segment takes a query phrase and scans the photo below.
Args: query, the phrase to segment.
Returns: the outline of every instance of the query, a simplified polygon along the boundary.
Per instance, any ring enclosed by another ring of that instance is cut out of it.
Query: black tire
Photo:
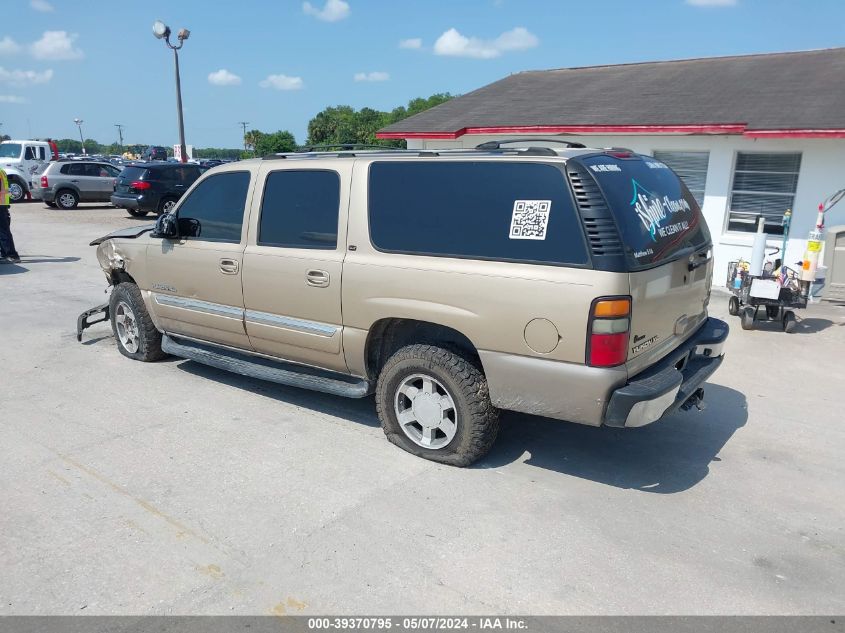
[[[486,454],[493,445],[499,430],[499,412],[491,403],[486,378],[480,369],[459,354],[433,345],[417,344],[401,348],[387,360],[379,375],[376,391],[376,403],[378,415],[388,440],[405,451],[429,460],[459,467],[468,466]],[[433,449],[424,447],[411,440],[399,424],[394,400],[399,397],[397,391],[405,380],[416,375],[429,376],[442,385],[455,404],[456,430],[453,438],[444,447]]]
[[[134,217],[142,217],[147,216],[148,212],[147,210],[127,208],[128,213]]]
[[[744,309],[741,316],[741,326],[743,330],[752,330],[754,326],[755,308],[749,306]]]
[[[55,202],[58,207],[64,210],[71,210],[76,208],[79,202],[79,196],[72,189],[62,189],[56,193]]]
[[[779,318],[780,312],[780,307],[778,306],[767,305],[766,308],[767,317],[771,320],[775,320]]]
[[[797,322],[795,314],[793,311],[785,311],[782,320],[783,331],[786,333],[792,333],[797,326]]]
[[[166,197],[161,199],[158,206],[157,213],[160,215],[170,212],[178,201],[177,198],[170,197]]]
[[[737,296],[731,296],[729,300],[728,311],[731,316],[738,316],[740,308],[739,300]]]
[[[134,283],[119,283],[113,288],[109,303],[111,324],[120,353],[129,358],[145,362],[157,361],[167,356],[161,349],[161,334],[155,327],[145,306],[138,287]],[[127,306],[131,311],[137,337],[136,349],[127,348],[122,339],[119,329],[119,323],[120,311],[125,314]]]

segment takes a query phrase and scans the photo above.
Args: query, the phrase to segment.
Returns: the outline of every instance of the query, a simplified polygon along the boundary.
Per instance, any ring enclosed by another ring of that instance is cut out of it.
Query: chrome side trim
[[[257,324],[283,328],[326,337],[332,337],[341,329],[337,326],[268,313],[249,310],[245,310],[245,318],[248,323],[253,323]]]
[[[184,309],[219,316],[242,319],[244,312],[243,308],[175,296],[157,294],[153,294],[154,301],[159,305]]]

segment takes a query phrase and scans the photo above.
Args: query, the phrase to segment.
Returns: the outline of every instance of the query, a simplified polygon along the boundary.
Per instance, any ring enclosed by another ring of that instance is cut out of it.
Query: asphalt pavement
[[[87,329],[82,345],[75,340],[76,315],[107,300],[105,280],[88,241],[115,229],[143,223],[105,204],[61,211],[30,203],[12,206],[12,227],[23,262],[0,269],[0,614],[824,614],[845,612],[845,414],[845,307],[823,304],[801,312],[798,332],[787,336],[774,323],[746,332],[726,313],[727,295],[714,291],[712,313],[732,322],[725,362],[706,389],[706,411],[681,413],[642,429],[591,428],[523,415],[504,414],[501,436],[490,455],[468,470],[441,466],[410,456],[385,441],[371,399],[349,400],[257,381],[177,359],[148,364],[122,358],[106,323]]]

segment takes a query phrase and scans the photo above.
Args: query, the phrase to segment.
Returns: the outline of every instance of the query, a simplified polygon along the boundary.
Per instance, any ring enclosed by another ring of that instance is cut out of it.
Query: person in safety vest
[[[13,238],[10,227],[11,218],[10,213],[11,197],[8,178],[6,172],[0,167],[0,264],[11,263],[15,264],[21,261],[19,255],[16,251]]]

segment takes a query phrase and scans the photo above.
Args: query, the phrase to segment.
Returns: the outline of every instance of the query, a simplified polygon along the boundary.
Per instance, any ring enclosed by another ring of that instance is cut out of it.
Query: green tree
[[[294,136],[290,131],[280,130],[272,133],[263,133],[257,138],[254,151],[257,156],[262,156],[270,154],[285,152],[294,152],[297,148],[297,144]]]
[[[59,152],[62,153],[81,153],[82,146],[79,140],[71,139],[60,139],[55,141]]]
[[[426,98],[414,98],[405,106],[398,107],[389,112],[384,112],[366,107],[356,111],[350,106],[337,106],[329,107],[318,113],[308,124],[308,136],[307,145],[327,145],[351,143],[364,144],[376,144],[397,147],[405,147],[404,141],[384,141],[376,138],[376,132],[383,127],[441,104],[454,97],[448,93],[438,93]]]

